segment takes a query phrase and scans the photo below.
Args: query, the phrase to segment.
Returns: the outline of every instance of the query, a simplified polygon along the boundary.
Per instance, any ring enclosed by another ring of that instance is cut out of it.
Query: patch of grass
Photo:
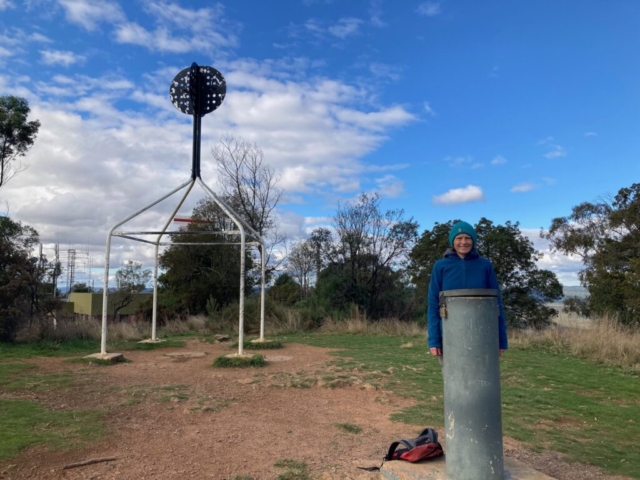
[[[292,388],[308,389],[312,387],[316,384],[316,380],[312,378],[292,378],[289,383]]]
[[[0,386],[2,390],[7,392],[26,391],[34,391],[46,389],[50,390],[55,389],[67,388],[74,385],[74,379],[71,372],[67,371],[59,373],[52,373],[42,374],[36,373],[38,369],[37,366],[24,363],[0,363]]]
[[[249,350],[260,350],[279,349],[283,348],[283,343],[279,341],[273,341],[259,342],[253,343],[250,341],[245,341],[243,347],[244,349]],[[229,349],[237,349],[239,344],[238,342],[234,342],[229,345]]]
[[[96,352],[99,348],[99,343],[93,340],[73,340],[75,341],[61,342],[45,341],[34,343],[0,343],[0,360],[12,358],[22,358],[22,359],[42,356],[46,357],[61,356],[70,356],[87,355]]]
[[[230,480],[254,480],[253,477],[245,475],[236,475],[232,477],[231,476]]]
[[[172,393],[168,394],[165,394],[158,397],[157,402],[161,403],[165,403],[173,401],[177,401],[182,402],[188,400],[189,400],[190,396],[186,394],[182,393]]]
[[[269,340],[264,342],[254,342],[256,343],[249,342],[245,343],[244,348],[251,350],[260,350],[279,349],[283,348],[282,342],[276,341],[271,341]]]
[[[100,366],[111,366],[120,363],[130,363],[131,361],[122,356],[123,357],[118,357],[113,360],[107,360],[93,357],[89,358],[81,357],[77,358],[73,358],[65,360],[65,363],[82,364],[88,364]]]
[[[53,449],[65,449],[75,447],[87,442],[96,441],[104,435],[104,428],[99,418],[101,413],[97,411],[54,411],[48,410],[39,404],[31,401],[0,399],[0,453],[0,461],[8,459],[18,454],[21,449],[33,445],[41,445]]]
[[[278,475],[277,480],[310,480],[311,478],[308,472],[308,467],[305,462],[301,462],[291,459],[283,459],[275,462],[274,467],[286,469],[285,472]]]
[[[140,343],[137,341],[124,341],[114,342],[111,347],[111,351],[131,351],[135,350],[148,351],[164,348],[184,348],[186,341],[172,338],[169,338],[157,343]]]
[[[237,368],[258,367],[262,367],[265,365],[265,361],[264,356],[259,354],[255,354],[250,357],[242,358],[244,357],[231,357],[224,355],[217,358],[213,361],[213,366],[217,368]]]
[[[640,479],[640,437],[637,433],[640,422],[640,383],[636,374],[618,366],[608,366],[572,356],[569,349],[558,345],[518,344],[514,343],[501,360],[503,426],[504,434],[521,441],[532,450],[552,450],[564,453],[571,460],[595,465],[612,474],[620,474]],[[285,340],[341,350],[331,353],[341,359],[340,366],[348,370],[356,368],[361,372],[389,372],[389,367],[393,367],[392,374],[378,375],[377,380],[382,387],[404,397],[416,399],[417,404],[391,416],[395,420],[422,427],[431,425],[443,429],[444,408],[442,374],[437,359],[428,355],[424,338],[380,335],[335,334],[287,335]],[[422,344],[424,348],[401,348],[409,342]]]
[[[216,413],[231,405],[232,401],[228,399],[224,399],[216,398],[209,396],[204,396],[200,395],[197,399],[196,404],[197,406],[190,409],[191,412],[199,411],[207,413]]]
[[[185,392],[190,386],[183,384],[173,384],[169,385],[157,386],[140,385],[130,388],[122,392],[126,398],[119,406],[129,406],[139,404],[145,399],[149,399],[158,403],[177,402],[181,402],[189,400],[190,396],[189,392]]]
[[[0,343],[0,361],[7,359],[24,359],[34,357],[79,356],[83,356],[95,353],[100,349],[99,341],[93,340],[72,340],[63,342],[53,341],[45,341],[29,343]],[[185,341],[179,339],[169,338],[164,341],[157,343],[141,344],[136,340],[132,341],[126,340],[117,341],[108,343],[107,348],[108,351],[152,350],[160,348],[175,348],[184,347]]]
[[[350,433],[357,434],[362,433],[363,429],[359,426],[355,424],[351,423],[335,423],[334,425],[344,431]]]

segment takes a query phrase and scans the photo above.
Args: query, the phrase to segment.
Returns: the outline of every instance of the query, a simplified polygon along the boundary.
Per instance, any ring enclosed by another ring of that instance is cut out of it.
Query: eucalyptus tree
[[[29,105],[26,99],[10,95],[0,97],[0,188],[27,167],[19,161],[19,157],[24,157],[35,141],[40,125],[39,120],[27,121],[30,110]]]
[[[568,216],[554,218],[548,230],[542,232],[541,236],[548,239],[553,250],[566,254],[580,256],[585,267],[579,272],[579,278],[583,286],[590,290],[586,305],[580,305],[581,309],[600,315],[609,314],[616,315],[623,323],[640,325],[640,240],[640,183],[634,183],[629,187],[621,188],[613,199],[602,199],[596,202],[584,202],[574,207]]]

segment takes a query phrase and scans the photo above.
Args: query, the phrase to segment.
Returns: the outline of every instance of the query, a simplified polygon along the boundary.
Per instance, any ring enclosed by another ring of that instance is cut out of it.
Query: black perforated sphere
[[[213,68],[208,66],[187,67],[177,74],[173,80],[170,89],[170,97],[172,102],[177,109],[186,114],[194,115],[194,105],[199,102],[200,106],[199,111],[200,115],[205,115],[213,111],[219,107],[225,98],[226,92],[226,83],[224,78],[220,72]],[[198,76],[192,89],[192,75],[194,74]]]

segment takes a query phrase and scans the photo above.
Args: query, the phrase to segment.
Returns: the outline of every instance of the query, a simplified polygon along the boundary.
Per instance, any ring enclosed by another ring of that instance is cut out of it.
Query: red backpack
[[[438,441],[438,436],[436,431],[431,428],[427,428],[422,431],[418,437],[411,439],[403,439],[392,443],[384,459],[385,461],[394,460],[403,460],[411,462],[416,462],[427,459],[442,456],[444,452],[441,445]],[[402,445],[406,448],[397,448]]]
[[[437,432],[431,428],[425,428],[418,437],[411,439],[403,439],[392,443],[389,448],[388,452],[382,461],[397,460],[405,460],[413,463],[432,458],[438,457],[444,454],[441,444],[437,441],[438,437]],[[356,467],[367,471],[379,471],[381,467]],[[405,448],[397,448],[402,444]]]

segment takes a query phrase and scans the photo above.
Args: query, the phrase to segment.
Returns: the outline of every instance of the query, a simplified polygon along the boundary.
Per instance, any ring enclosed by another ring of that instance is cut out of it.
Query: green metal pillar
[[[498,307],[496,290],[480,289],[443,291],[440,297],[443,336],[446,456],[446,472],[449,480],[504,480],[500,379],[499,364]]]

